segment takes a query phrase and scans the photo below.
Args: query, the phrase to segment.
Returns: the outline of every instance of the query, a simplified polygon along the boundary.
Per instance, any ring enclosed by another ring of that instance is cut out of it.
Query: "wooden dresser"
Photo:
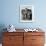
[[[45,39],[44,35],[45,37],[45,33],[43,32],[27,32],[21,31],[23,32],[18,31],[20,32],[3,32],[3,40],[2,45],[5,46],[44,46],[44,40],[45,42],[44,38]]]

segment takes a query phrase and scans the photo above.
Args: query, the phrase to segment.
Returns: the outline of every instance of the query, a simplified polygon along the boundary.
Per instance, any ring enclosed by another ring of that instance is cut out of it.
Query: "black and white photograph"
[[[34,9],[32,5],[20,5],[20,21],[23,22],[32,22],[34,18]]]

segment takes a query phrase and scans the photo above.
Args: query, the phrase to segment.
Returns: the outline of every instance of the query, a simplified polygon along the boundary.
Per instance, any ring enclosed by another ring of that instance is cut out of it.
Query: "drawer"
[[[22,42],[21,44],[16,43],[18,44],[15,43],[13,44],[8,43],[10,44],[2,44],[2,46],[23,46]]]
[[[11,44],[3,44],[3,46],[15,46],[17,45]]]
[[[44,46],[44,44],[32,44],[32,46]]]
[[[24,36],[32,36],[30,35],[35,36],[44,36],[46,34],[43,32],[24,32]]]
[[[32,36],[32,43],[35,44],[43,44],[44,42],[44,36]]]
[[[19,42],[23,41],[23,36],[4,36],[3,39],[3,43],[7,43],[5,44],[12,43]]]
[[[14,41],[19,39],[19,40],[23,39],[23,36],[4,36],[3,39],[3,41],[13,41],[14,39]]]
[[[3,35],[6,36],[23,36],[23,32],[4,32]]]
[[[3,39],[2,45],[5,46],[23,46],[23,36],[4,36]]]

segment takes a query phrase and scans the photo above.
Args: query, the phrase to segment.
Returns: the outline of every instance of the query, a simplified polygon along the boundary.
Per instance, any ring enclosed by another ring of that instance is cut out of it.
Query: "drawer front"
[[[5,44],[17,42],[19,41],[19,42],[23,41],[23,36],[4,36],[3,39],[3,43],[7,43]]]
[[[23,46],[23,37],[21,36],[7,36],[9,37],[5,36],[4,35],[3,42],[3,46],[8,46],[6,45],[11,46]]]
[[[3,45],[4,46],[23,46],[23,32],[4,32],[3,35],[3,43],[2,41]]]
[[[42,44],[32,44],[32,46],[45,46]]]
[[[23,36],[23,32],[4,32],[3,35],[6,36]]]
[[[44,36],[24,36],[24,46],[44,46]]]
[[[2,44],[2,46],[23,46],[23,44]]]
[[[44,36],[46,34],[43,32],[26,32],[25,31],[24,36],[32,36],[30,35],[35,36],[42,36],[40,35]]]
[[[32,36],[32,44],[44,44],[44,36]]]

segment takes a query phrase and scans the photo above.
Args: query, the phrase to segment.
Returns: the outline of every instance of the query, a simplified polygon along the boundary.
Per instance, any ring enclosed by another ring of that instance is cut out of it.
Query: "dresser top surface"
[[[16,29],[16,31],[14,32],[9,32],[10,33],[12,33],[21,32],[19,33],[23,32],[28,33],[23,29]],[[42,31],[35,31],[31,32],[33,31],[27,31],[30,33],[46,33]],[[8,34],[8,30],[7,32]]]

